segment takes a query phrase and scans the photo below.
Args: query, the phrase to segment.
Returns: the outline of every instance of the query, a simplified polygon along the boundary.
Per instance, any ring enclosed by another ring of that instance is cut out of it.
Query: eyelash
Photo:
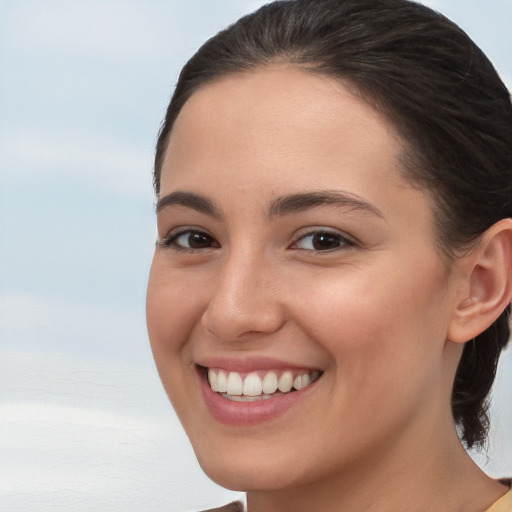
[[[317,228],[298,237],[289,247],[296,250],[307,251],[313,254],[323,254],[335,252],[341,249],[353,247],[357,245],[356,241],[339,232],[323,228]],[[210,235],[203,231],[195,229],[184,229],[172,234],[162,239],[157,241],[157,245],[163,247],[170,248],[176,251],[193,253],[202,251],[206,249],[219,248],[220,244]],[[309,238],[313,241],[314,237],[326,237],[339,244],[333,248],[319,249],[315,250],[315,248],[310,249],[297,247],[300,242]],[[188,236],[188,243],[190,243],[190,237],[196,235],[205,238],[210,245],[203,247],[186,247],[177,243],[181,237]]]
[[[190,252],[192,253],[204,250],[204,249],[220,247],[220,244],[212,237],[207,233],[203,231],[196,229],[190,229],[183,229],[176,233],[171,234],[166,237],[162,239],[157,241],[157,245],[163,247],[170,248],[177,251],[186,252]],[[186,235],[188,235],[190,241],[190,236],[194,235],[198,235],[210,240],[210,243],[214,241],[214,244],[207,247],[194,248],[192,247],[185,247],[179,244],[177,240]]]
[[[324,249],[310,249],[297,247],[297,250],[309,251],[313,254],[326,254],[338,251],[339,250],[356,246],[357,244],[353,239],[339,232],[324,228],[317,228],[300,236],[290,247],[293,248],[298,245],[298,243],[309,238],[313,241],[314,237],[325,236],[338,243],[337,247]]]

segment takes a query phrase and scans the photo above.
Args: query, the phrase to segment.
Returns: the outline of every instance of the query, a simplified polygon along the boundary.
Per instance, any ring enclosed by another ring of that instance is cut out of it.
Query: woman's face
[[[148,329],[159,374],[205,471],[223,486],[244,490],[290,488],[346,471],[389,449],[419,442],[450,422],[450,394],[454,365],[448,362],[446,338],[456,297],[454,273],[441,261],[434,244],[432,205],[428,195],[407,183],[399,173],[400,140],[386,119],[335,80],[285,66],[274,66],[248,73],[231,75],[200,88],[186,103],[175,124],[163,166],[158,211],[158,236],[147,296]]]

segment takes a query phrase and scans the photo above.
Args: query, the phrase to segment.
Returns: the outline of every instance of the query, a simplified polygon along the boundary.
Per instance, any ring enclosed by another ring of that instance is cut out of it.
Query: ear
[[[463,273],[465,282],[460,290],[464,290],[459,298],[456,310],[449,327],[448,340],[458,343],[464,343],[480,334],[494,322],[512,300],[512,219],[502,219],[487,230],[482,236],[478,245],[462,257],[461,265],[465,269]]]

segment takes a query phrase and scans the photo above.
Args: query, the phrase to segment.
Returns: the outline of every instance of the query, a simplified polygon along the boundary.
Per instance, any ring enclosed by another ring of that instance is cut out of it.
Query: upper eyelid
[[[184,226],[180,228],[175,228],[171,229],[168,233],[163,236],[157,236],[157,244],[165,246],[170,244],[171,240],[175,240],[179,237],[187,233],[199,233],[209,237],[213,240],[216,240],[208,231],[198,227],[190,226]]]
[[[337,230],[317,229],[304,234],[296,238],[294,242],[289,245],[287,249],[294,251],[299,251],[299,253],[313,257],[331,257],[335,255],[339,256],[347,251],[361,248],[361,244],[359,242]],[[313,247],[299,247],[301,242],[309,237],[313,237],[317,234],[322,234],[322,233],[338,237],[338,243],[335,247],[322,249],[318,249]]]
[[[205,235],[212,236],[207,230],[198,226],[190,225],[183,225],[179,226],[176,226],[166,230],[166,234],[159,238],[167,238],[188,232],[193,232],[204,233]]]
[[[301,228],[298,232],[294,239],[294,243],[308,236],[314,235],[320,233],[327,233],[338,236],[343,239],[344,239],[353,244],[360,244],[359,240],[356,237],[336,228],[329,227],[315,226],[316,227],[305,228]]]
[[[353,236],[336,228],[324,226],[311,226],[309,227],[300,228],[292,238],[292,242],[288,245],[291,247],[306,237],[321,233],[327,233],[336,236],[345,241],[350,245],[360,245],[360,241]],[[181,236],[187,233],[199,233],[209,237],[213,240],[220,244],[220,242],[206,229],[195,226],[181,226],[170,229],[168,233],[163,236],[157,236],[157,245],[167,245],[172,239],[176,239]]]

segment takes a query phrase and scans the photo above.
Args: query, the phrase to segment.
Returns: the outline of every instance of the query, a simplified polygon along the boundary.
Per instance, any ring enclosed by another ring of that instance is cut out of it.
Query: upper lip
[[[217,368],[229,371],[240,372],[249,372],[261,370],[286,369],[316,369],[308,365],[304,365],[265,356],[241,356],[237,357],[221,356],[213,356],[194,360],[197,365],[208,368]]]

